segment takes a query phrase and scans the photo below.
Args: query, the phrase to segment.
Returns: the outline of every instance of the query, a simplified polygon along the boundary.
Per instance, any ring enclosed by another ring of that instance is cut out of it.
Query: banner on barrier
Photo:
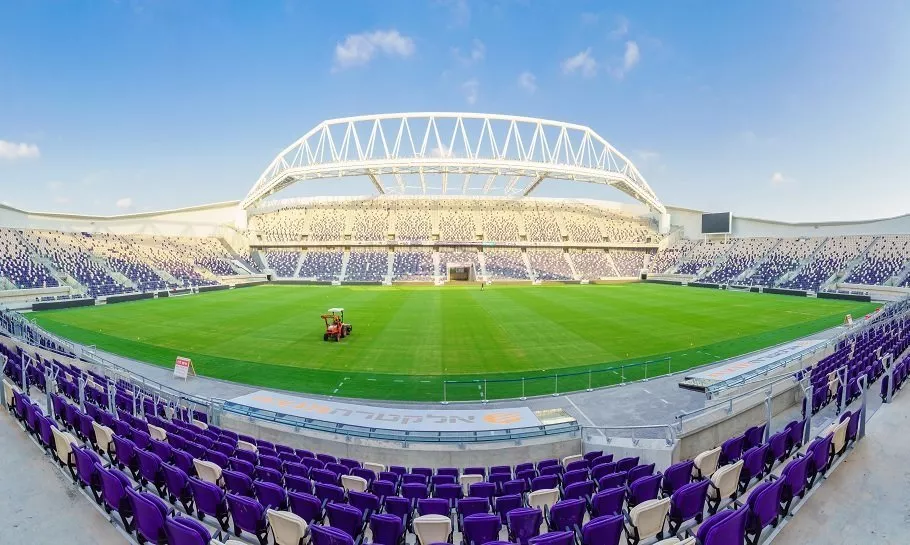
[[[409,409],[397,407],[382,407],[335,402],[294,396],[265,391],[259,391],[229,400],[226,405],[233,404],[271,411],[282,414],[352,426],[407,431],[486,431],[541,426],[541,421],[528,407],[484,410],[429,409]]]

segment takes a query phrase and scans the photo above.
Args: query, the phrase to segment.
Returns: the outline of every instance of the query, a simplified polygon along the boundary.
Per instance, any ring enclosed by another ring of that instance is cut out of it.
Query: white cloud
[[[380,30],[358,34],[348,35],[343,42],[336,44],[335,50],[333,71],[338,71],[352,67],[366,65],[378,54],[383,54],[390,57],[408,58],[415,52],[415,44],[412,38],[400,34],[397,30],[391,30]]]
[[[518,85],[523,89],[532,95],[536,91],[537,87],[536,77],[532,72],[525,71],[520,74],[518,78]]]
[[[121,198],[117,200],[115,204],[117,208],[124,210],[133,207],[133,200],[129,197],[124,197],[126,198]]]
[[[51,181],[47,183],[47,188],[52,191],[58,191],[64,188],[64,183],[59,181]]]
[[[636,42],[631,40],[626,42],[621,66],[610,70],[611,74],[617,79],[621,80],[640,62],[641,58],[640,48]]]
[[[446,148],[441,148],[437,146],[432,149],[430,153],[431,157],[438,158],[445,158],[454,156],[453,152]]]
[[[791,183],[795,181],[793,178],[784,175],[782,172],[778,171],[773,173],[770,179],[770,183],[774,186],[778,186]]]
[[[452,48],[452,53],[456,60],[462,64],[468,66],[481,61],[485,59],[485,46],[481,40],[474,38],[471,49],[468,55],[462,55],[460,48],[456,47]]]
[[[629,31],[629,20],[623,16],[619,16],[617,19],[617,25],[611,30],[609,34],[610,38],[615,39],[620,39],[628,35]]]
[[[16,160],[19,159],[34,159],[40,157],[40,151],[37,145],[25,143],[18,143],[0,140],[0,159]]]
[[[598,68],[598,62],[593,58],[591,48],[588,48],[574,56],[565,59],[562,63],[562,69],[565,74],[573,74],[579,71],[583,77],[588,78],[595,76]]]
[[[640,52],[638,44],[634,41],[627,41],[624,56],[624,64],[623,62],[624,70],[627,72],[637,65],[640,60]]]
[[[479,94],[479,81],[473,78],[462,83],[461,88],[463,94],[466,101],[469,105],[473,105],[477,102]]]

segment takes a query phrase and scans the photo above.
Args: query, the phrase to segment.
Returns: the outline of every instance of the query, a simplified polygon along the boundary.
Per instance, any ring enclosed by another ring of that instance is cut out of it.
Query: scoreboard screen
[[[703,234],[728,234],[732,232],[731,219],[731,213],[728,212],[724,213],[710,213],[702,214],[702,226],[701,230]]]

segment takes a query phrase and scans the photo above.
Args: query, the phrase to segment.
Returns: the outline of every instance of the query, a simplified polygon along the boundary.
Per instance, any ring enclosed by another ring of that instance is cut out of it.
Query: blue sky
[[[107,214],[160,209],[242,198],[276,153],[323,119],[348,115],[406,111],[480,111],[541,117],[588,124],[636,163],[664,203],[783,220],[840,220],[910,213],[910,2],[895,0],[868,2],[835,0],[711,2],[701,1],[578,2],[562,0],[403,0],[330,2],[264,1],[99,0],[89,2],[0,2],[0,201],[28,209]],[[541,195],[617,198],[618,193],[607,188],[553,184]]]

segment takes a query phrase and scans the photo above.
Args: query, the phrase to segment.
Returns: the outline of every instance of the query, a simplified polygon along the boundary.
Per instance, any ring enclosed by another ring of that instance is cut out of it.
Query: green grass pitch
[[[188,296],[37,313],[32,315],[40,325],[64,337],[156,365],[172,367],[176,356],[192,357],[198,374],[255,385],[302,392],[387,400],[479,400],[485,394],[490,399],[548,394],[601,386],[679,371],[797,338],[841,323],[845,314],[863,315],[877,307],[873,304],[638,283],[611,285],[494,285],[481,292],[478,286],[311,287],[271,285]],[[354,333],[339,343],[323,341],[324,325],[319,315],[334,306],[343,307]]]

